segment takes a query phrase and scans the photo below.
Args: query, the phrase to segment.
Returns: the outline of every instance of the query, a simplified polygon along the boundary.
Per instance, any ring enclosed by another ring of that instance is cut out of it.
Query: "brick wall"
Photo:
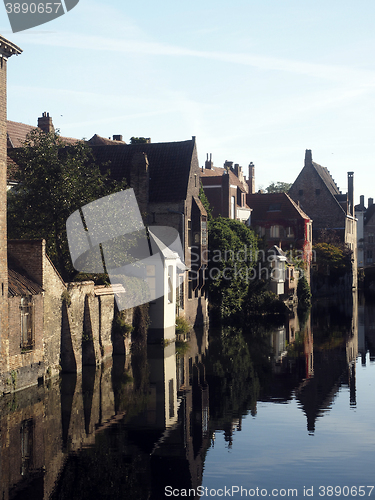
[[[313,230],[315,231],[325,228],[345,228],[345,222],[346,214],[336,200],[331,194],[323,181],[312,166],[305,166],[296,180],[288,194],[295,202],[299,201],[302,209],[313,221]]]
[[[8,290],[7,263],[6,234],[7,236],[6,221],[6,187],[7,157],[6,147],[7,143],[6,135],[7,131],[6,125],[7,113],[6,115],[7,104],[6,95],[7,91],[6,84],[6,67],[7,63],[5,58],[1,57],[2,52],[0,49],[0,371],[7,371],[7,340],[8,318],[8,306],[7,302]]]

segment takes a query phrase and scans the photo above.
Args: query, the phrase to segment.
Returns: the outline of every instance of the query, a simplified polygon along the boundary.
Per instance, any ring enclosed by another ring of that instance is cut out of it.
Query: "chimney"
[[[365,208],[364,203],[364,195],[361,195],[360,198],[360,206],[361,208]]]
[[[208,169],[212,169],[213,165],[212,158],[212,154],[210,154],[210,159],[208,159],[208,155],[207,153],[207,158],[205,162],[205,168]]]
[[[349,203],[348,211],[349,215],[354,216],[354,172],[348,172],[348,205]]]
[[[255,192],[255,168],[253,162],[250,162],[249,167],[249,178],[247,182],[247,183],[249,187],[249,194],[254,194]]]
[[[113,135],[113,141],[123,141],[123,136],[121,135]]]
[[[368,198],[368,208],[373,205],[373,198]]]
[[[54,127],[52,121],[52,117],[49,116],[49,113],[43,112],[42,117],[38,117],[38,127],[46,133],[54,132]]]
[[[312,151],[310,150],[306,150],[305,153],[305,166],[309,164],[312,164]]]

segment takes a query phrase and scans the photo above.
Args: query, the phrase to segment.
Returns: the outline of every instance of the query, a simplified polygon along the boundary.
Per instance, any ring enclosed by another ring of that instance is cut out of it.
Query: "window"
[[[33,445],[33,436],[34,432],[33,431],[34,427],[32,418],[28,420],[24,420],[21,425],[20,432],[21,456],[21,475],[24,476],[28,475],[33,466],[33,452],[34,454]]]
[[[174,383],[173,379],[170,379],[168,384],[169,386],[169,418],[173,418],[174,416]]]
[[[168,303],[172,303],[173,301],[173,266],[168,266]]]
[[[286,232],[287,239],[288,238],[294,238],[294,231],[293,227],[287,227]]]
[[[191,247],[192,245],[192,224],[190,218],[188,221],[188,247]]]
[[[273,238],[279,238],[280,236],[280,227],[277,225],[275,225],[270,227],[270,237]]]
[[[235,219],[235,196],[231,196],[231,218],[234,219]]]
[[[201,244],[202,246],[206,246],[207,244],[207,222],[205,217],[203,218],[202,216],[201,227]]]
[[[20,345],[21,349],[26,350],[31,350],[34,346],[34,325],[33,302],[31,296],[21,297],[21,303],[20,307],[21,313],[21,340]]]
[[[179,276],[179,283],[178,298],[179,308],[183,310],[184,308],[184,278],[183,276]]]
[[[369,233],[368,236],[368,243],[373,244],[374,242],[374,237],[373,233]]]

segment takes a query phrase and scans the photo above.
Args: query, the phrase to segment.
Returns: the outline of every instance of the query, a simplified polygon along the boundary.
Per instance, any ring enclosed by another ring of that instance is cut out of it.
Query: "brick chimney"
[[[348,209],[348,213],[352,216],[354,216],[354,172],[348,172],[348,202],[349,206]]]
[[[373,198],[368,198],[368,208],[373,205]]]
[[[49,116],[49,113],[45,112],[43,112],[42,117],[38,117],[38,127],[46,133],[54,132],[54,127],[52,121],[52,117]]]
[[[210,159],[208,159],[208,152],[207,154],[207,158],[205,162],[205,168],[208,169],[212,169],[213,167],[212,154],[210,154]]]
[[[255,192],[255,168],[253,162],[250,162],[249,167],[249,178],[247,182],[247,183],[249,187],[249,194],[254,194]]]
[[[312,151],[310,150],[306,150],[305,153],[305,166],[307,165],[311,165],[312,163]]]
[[[122,143],[123,139],[123,136],[121,135],[113,135],[113,141],[121,141]]]

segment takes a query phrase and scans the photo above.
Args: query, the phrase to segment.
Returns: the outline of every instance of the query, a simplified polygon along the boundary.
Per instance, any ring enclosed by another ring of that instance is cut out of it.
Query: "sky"
[[[120,134],[127,143],[132,136],[150,137],[153,142],[184,141],[196,137],[199,162],[203,166],[207,154],[211,154],[215,166],[221,167],[226,160],[240,164],[247,176],[250,161],[255,164],[256,188],[265,188],[272,182],[293,182],[303,167],[305,150],[311,148],[313,160],[328,169],[342,192],[347,192],[347,171],[354,171],[355,203],[359,203],[359,196],[375,197],[374,139],[375,125],[375,2],[371,0],[313,0],[281,0],[169,1],[80,0],[76,7],[59,18],[29,30],[13,33],[4,8],[0,5],[0,34],[22,48],[23,54],[8,60],[8,120],[35,125],[43,112],[48,112],[63,136],[88,139],[95,134],[107,137]]]

